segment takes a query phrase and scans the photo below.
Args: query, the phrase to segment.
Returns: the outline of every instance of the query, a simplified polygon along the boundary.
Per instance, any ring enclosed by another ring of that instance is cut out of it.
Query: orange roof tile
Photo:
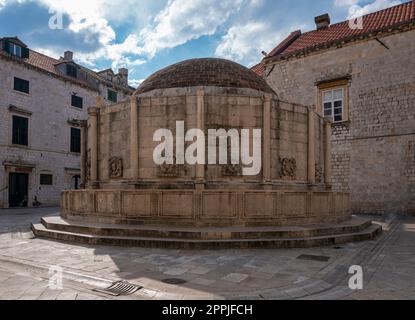
[[[270,58],[290,55],[299,52],[311,49],[324,45],[339,41],[356,38],[369,33],[380,31],[386,28],[396,27],[405,24],[415,22],[415,0],[411,1],[363,16],[363,29],[353,29],[349,27],[349,21],[345,21],[331,25],[326,28],[307,32],[302,34],[300,30],[292,33],[272,51],[266,58]]]

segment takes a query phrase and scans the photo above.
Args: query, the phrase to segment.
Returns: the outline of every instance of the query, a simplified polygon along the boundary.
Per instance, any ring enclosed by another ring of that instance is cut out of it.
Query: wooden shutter
[[[4,51],[5,51],[10,54],[10,42],[6,40],[5,39],[3,46]]]
[[[13,116],[12,140],[12,143],[18,145],[22,145],[27,146],[28,144],[28,119],[23,117],[15,116]]]
[[[74,107],[81,108],[83,108],[83,98],[76,96],[77,95],[72,95],[72,101],[71,105]]]
[[[81,149],[80,147],[81,137],[81,133],[80,129],[76,128],[71,128],[71,152],[76,153],[80,153]]]
[[[18,117],[14,116],[13,115],[12,132],[12,144],[19,144],[19,131],[18,127],[19,123]]]
[[[28,59],[29,57],[29,49],[27,48],[22,48],[22,58],[24,58]]]
[[[14,77],[14,90],[22,92],[29,94],[30,90],[30,86],[29,81]]]
[[[26,118],[21,118],[21,145],[29,146],[28,145],[28,119]]]

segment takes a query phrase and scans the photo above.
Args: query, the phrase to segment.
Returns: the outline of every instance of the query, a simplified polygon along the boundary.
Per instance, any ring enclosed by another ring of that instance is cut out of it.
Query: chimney
[[[129,72],[128,69],[124,68],[120,68],[118,71],[118,75],[119,74],[123,84],[126,85],[128,84],[128,76]]]
[[[317,30],[320,30],[326,28],[330,26],[330,18],[329,14],[325,13],[327,14],[325,14],[315,17],[315,21]]]
[[[64,60],[68,61],[72,61],[73,59],[73,52],[71,51],[68,51],[64,52]]]

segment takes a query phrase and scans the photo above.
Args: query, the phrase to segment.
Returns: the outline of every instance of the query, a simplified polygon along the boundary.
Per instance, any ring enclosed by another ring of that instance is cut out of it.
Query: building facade
[[[359,21],[351,23],[347,21],[331,25],[329,15],[324,15],[316,18],[316,30],[305,33],[295,31],[272,51],[252,70],[262,75],[276,92],[280,99],[314,107],[319,114],[330,118],[333,122],[332,138],[333,176],[332,186],[335,191],[351,191],[352,207],[353,213],[383,214],[388,213],[411,214],[415,212],[415,1],[410,1],[400,5],[364,16]]]
[[[73,62],[73,53],[68,51],[59,60],[51,58],[30,49],[17,38],[0,38],[0,208],[18,207],[47,206],[58,205],[61,191],[67,189],[78,188],[80,183],[80,128],[83,120],[87,119],[87,107],[95,105],[96,97],[101,96],[103,101],[108,104],[124,99],[134,91],[128,84],[128,70],[122,68],[117,75],[110,70],[96,73]]]

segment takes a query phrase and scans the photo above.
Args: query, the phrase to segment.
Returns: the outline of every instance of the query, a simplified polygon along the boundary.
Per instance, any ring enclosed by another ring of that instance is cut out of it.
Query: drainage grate
[[[186,283],[186,281],[182,279],[175,278],[171,278],[169,279],[165,279],[161,281],[164,283],[174,285],[180,285]]]
[[[105,289],[93,289],[93,291],[103,293],[114,296],[129,295],[130,295],[141,289],[142,289],[142,287],[134,285],[128,282],[124,281],[120,281],[114,283],[109,287]]]
[[[299,260],[307,260],[311,261],[328,262],[330,259],[330,257],[323,256],[311,255],[300,255],[300,256],[296,258]]]

